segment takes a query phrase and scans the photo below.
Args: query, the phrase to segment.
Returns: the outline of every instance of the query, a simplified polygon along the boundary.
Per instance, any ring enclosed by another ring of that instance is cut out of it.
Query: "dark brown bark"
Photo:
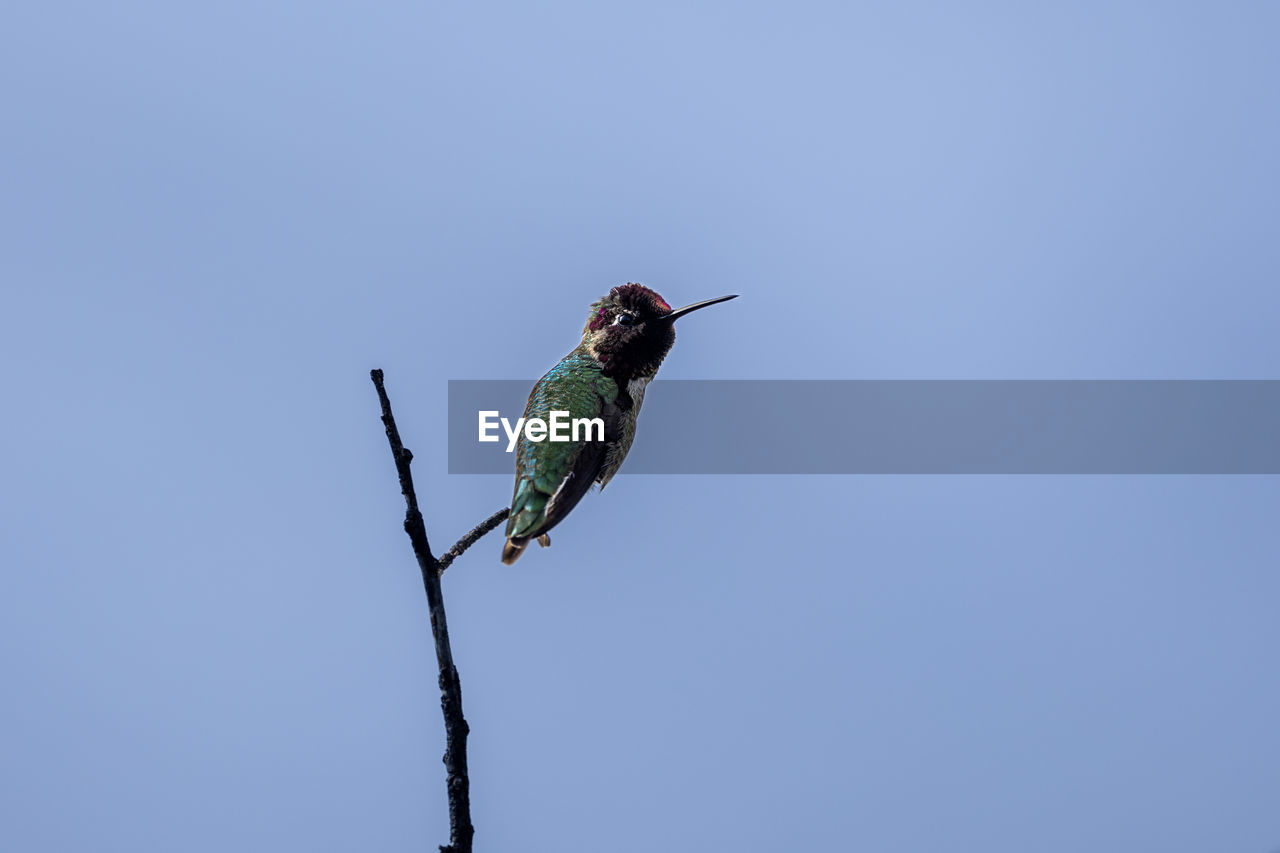
[[[374,369],[370,373],[381,403],[382,418],[395,463],[406,505],[404,528],[410,539],[426,592],[439,672],[439,683],[446,736],[446,749],[443,759],[446,769],[450,831],[450,844],[440,846],[441,853],[471,853],[474,830],[470,817],[469,780],[467,765],[467,737],[470,729],[463,715],[459,674],[453,660],[440,579],[442,571],[468,548],[507,517],[508,509],[501,510],[469,532],[439,560],[433,557],[413,484],[411,469],[412,454],[402,443],[385,389],[382,370]]]

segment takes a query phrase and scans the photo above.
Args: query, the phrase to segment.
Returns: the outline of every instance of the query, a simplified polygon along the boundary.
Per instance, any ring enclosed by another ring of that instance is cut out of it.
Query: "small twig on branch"
[[[509,516],[510,508],[504,508],[494,514],[465,535],[437,561],[437,571],[442,574],[452,562],[485,535],[496,527]]]
[[[463,715],[459,675],[452,657],[439,574],[455,559],[505,518],[509,510],[500,511],[469,532],[438,561],[432,554],[413,485],[411,470],[412,453],[402,444],[384,385],[382,370],[374,369],[370,373],[381,403],[382,419],[393,455],[406,505],[404,528],[410,539],[421,573],[427,597],[439,671],[439,683],[446,736],[446,750],[443,758],[446,769],[450,825],[450,845],[440,847],[441,853],[471,853],[474,830],[470,817],[466,743],[469,727]]]

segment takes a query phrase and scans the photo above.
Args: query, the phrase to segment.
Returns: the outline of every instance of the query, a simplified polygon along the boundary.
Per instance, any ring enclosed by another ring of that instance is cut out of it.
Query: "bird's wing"
[[[578,441],[530,443],[522,434],[518,442],[516,483],[506,533],[507,538],[530,539],[548,531],[565,517],[587,491],[599,472],[612,431],[610,424],[616,421],[613,405],[618,393],[617,384],[601,373],[599,365],[588,357],[569,356],[535,385],[525,412],[525,419],[536,417],[549,421],[551,411],[568,411],[570,419],[602,417],[606,422],[605,441],[589,440],[590,431],[579,432]]]

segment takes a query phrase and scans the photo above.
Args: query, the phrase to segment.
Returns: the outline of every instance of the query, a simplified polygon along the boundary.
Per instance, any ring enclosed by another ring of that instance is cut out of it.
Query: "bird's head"
[[[704,307],[735,298],[731,295],[696,303],[674,310],[657,292],[640,284],[629,283],[614,288],[606,295],[592,305],[583,333],[583,345],[592,356],[605,365],[606,373],[627,378],[654,375],[675,340],[674,321],[684,315]]]

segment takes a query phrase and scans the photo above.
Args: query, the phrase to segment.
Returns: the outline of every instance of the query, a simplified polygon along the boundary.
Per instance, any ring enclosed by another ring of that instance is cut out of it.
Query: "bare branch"
[[[440,847],[441,853],[471,853],[474,830],[470,817],[469,786],[466,745],[469,727],[463,715],[460,679],[452,657],[439,574],[457,557],[505,518],[508,510],[496,513],[465,536],[438,561],[432,554],[413,484],[410,466],[413,456],[402,444],[384,385],[383,372],[375,368],[370,373],[381,403],[383,422],[394,459],[406,505],[404,528],[409,537],[419,566],[427,596],[439,671],[439,683],[446,736],[446,749],[443,759],[446,768],[450,826],[450,845]]]
[[[508,517],[510,512],[509,508],[503,508],[478,525],[465,535],[437,561],[437,571],[442,574],[453,561],[486,534],[492,530]]]

